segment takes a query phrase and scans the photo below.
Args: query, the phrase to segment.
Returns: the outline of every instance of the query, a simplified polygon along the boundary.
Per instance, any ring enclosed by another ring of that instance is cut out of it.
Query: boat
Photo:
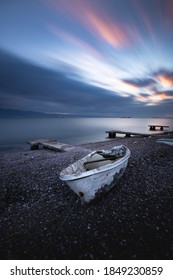
[[[60,173],[60,179],[66,182],[69,187],[78,195],[83,203],[88,203],[98,197],[103,193],[109,191],[117,182],[121,177],[126,169],[130,155],[130,151],[125,145],[119,145],[121,146],[116,146],[109,150],[102,150],[94,151],[90,153],[84,157],[78,160],[64,169]]]
[[[173,146],[173,138],[161,138],[163,139],[158,139],[157,142],[159,142]]]

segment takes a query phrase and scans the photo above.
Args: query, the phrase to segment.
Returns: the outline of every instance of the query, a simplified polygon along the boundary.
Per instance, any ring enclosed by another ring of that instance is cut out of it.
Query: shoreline
[[[123,140],[124,142],[125,138],[127,140],[128,138],[124,136],[117,136],[114,138],[105,137],[105,139],[100,140],[96,141],[82,142],[77,143],[77,144],[61,142],[60,140],[60,143],[71,146],[72,147],[82,146],[89,145],[95,145],[105,143],[112,141],[119,141]],[[3,149],[1,144],[0,151],[0,155],[4,153],[12,153],[23,152],[27,152],[31,150],[29,147],[28,141],[24,142],[25,143],[19,144],[6,146]],[[163,138],[173,138],[173,131],[170,131],[169,134],[162,134],[150,135],[143,138],[149,138],[151,137],[156,139]],[[143,136],[138,135],[140,136],[132,136],[129,138],[133,139],[137,139],[143,137]],[[42,150],[42,149],[43,148],[39,149]]]
[[[0,206],[0,237],[1,259],[7,259],[131,259],[173,259],[173,244],[172,239],[173,225],[172,221],[173,167],[173,148],[168,145],[156,142],[157,137],[145,138],[132,137],[130,138],[118,138],[111,140],[72,146],[69,151],[60,153],[48,150],[5,152],[0,153],[1,169],[0,179],[1,183]],[[95,149],[107,149],[120,144],[125,144],[131,151],[131,155],[127,169],[117,185],[99,199],[87,205],[82,205],[78,197],[58,176],[62,169]]]

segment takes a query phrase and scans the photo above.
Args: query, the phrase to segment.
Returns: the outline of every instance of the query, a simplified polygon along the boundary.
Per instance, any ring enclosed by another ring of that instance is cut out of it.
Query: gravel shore
[[[74,146],[67,152],[57,152],[43,149],[35,151],[15,152],[1,152],[0,157],[0,187],[0,259],[7,259],[80,259],[158,259],[173,259],[173,147],[162,143],[157,143],[155,137],[143,138],[132,137],[112,140],[108,141]],[[132,151],[128,166],[123,176],[116,186],[98,200],[87,205],[82,205],[78,197],[58,176],[62,169],[95,149],[106,149],[123,143]]]

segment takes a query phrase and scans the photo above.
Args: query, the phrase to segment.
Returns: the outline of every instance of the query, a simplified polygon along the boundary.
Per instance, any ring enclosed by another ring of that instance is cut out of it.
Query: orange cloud
[[[137,100],[143,102],[147,103],[149,105],[155,105],[165,100],[173,100],[173,96],[167,93],[161,92],[153,94],[150,95],[148,94],[149,95],[143,94],[137,94],[136,97]]]
[[[162,84],[166,85],[170,86],[168,85],[173,85],[173,75],[172,75],[166,74],[168,75],[158,75],[157,78]]]
[[[138,86],[135,85],[127,81],[123,81],[119,80],[118,83],[119,84],[124,87],[124,86],[132,89],[138,89]]]

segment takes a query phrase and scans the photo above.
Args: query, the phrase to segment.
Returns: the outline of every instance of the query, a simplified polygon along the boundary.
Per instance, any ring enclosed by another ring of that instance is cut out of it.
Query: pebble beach
[[[173,147],[157,141],[157,137],[142,138],[138,137],[130,138],[119,138],[108,141],[71,146],[67,152],[57,152],[46,149],[34,150],[21,151],[15,152],[0,152],[0,159],[0,258],[7,260],[22,260],[27,259],[40,260],[45,259],[75,260],[128,259],[173,259]],[[59,178],[59,172],[70,164],[96,149],[108,149],[119,144],[124,144],[130,149],[131,153],[128,166],[123,176],[112,189],[97,200],[89,204],[82,204],[79,197],[63,182]]]

